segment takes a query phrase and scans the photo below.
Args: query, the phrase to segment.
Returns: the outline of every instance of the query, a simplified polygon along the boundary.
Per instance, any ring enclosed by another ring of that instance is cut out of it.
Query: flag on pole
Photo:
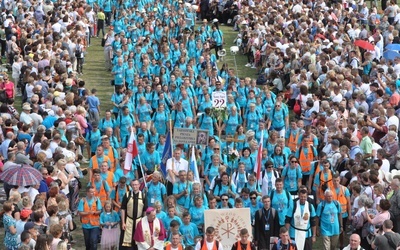
[[[125,158],[124,170],[129,171],[131,170],[132,166],[133,159],[138,155],[138,149],[134,132],[132,131],[130,136],[128,144],[127,151]]]
[[[256,180],[259,180],[261,177],[261,171],[262,159],[263,141],[264,131],[262,131],[261,136],[261,138],[259,143],[257,156],[254,168],[254,172],[256,177]]]
[[[194,175],[194,182],[196,183],[200,183],[200,179],[197,165],[197,161],[195,155],[195,148],[196,147],[192,146],[192,151],[190,161],[190,168],[192,171]]]
[[[161,159],[160,167],[162,174],[163,172],[164,177],[167,177],[166,163],[169,158],[172,158],[172,144],[171,140],[170,131],[169,131],[166,136],[166,140],[163,152]]]

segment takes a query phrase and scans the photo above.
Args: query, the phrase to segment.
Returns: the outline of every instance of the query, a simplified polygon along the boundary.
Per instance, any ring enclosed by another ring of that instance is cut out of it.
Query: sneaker
[[[244,66],[247,67],[253,66],[249,63],[248,63]]]
[[[257,67],[254,65],[251,66],[252,69],[256,69]]]

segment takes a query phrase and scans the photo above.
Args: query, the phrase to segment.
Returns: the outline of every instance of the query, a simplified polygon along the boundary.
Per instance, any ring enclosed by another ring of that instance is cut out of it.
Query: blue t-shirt
[[[289,200],[286,191],[284,190],[279,194],[275,189],[274,191],[273,198],[271,201],[271,206],[277,210],[279,214],[279,223],[281,226],[285,225],[285,219],[287,214],[291,207],[293,207],[293,200],[289,193]]]
[[[298,179],[301,179],[302,177],[301,168],[299,167],[292,168],[288,166],[284,168],[282,172],[282,177],[284,177],[284,189],[288,190],[289,191],[297,191],[299,187],[298,186]]]
[[[201,208],[193,207],[192,206],[189,210],[189,214],[191,215],[192,222],[198,226],[200,226],[204,224],[204,215],[206,208],[203,206],[199,207]]]
[[[341,212],[341,208],[339,203],[335,201],[329,202],[330,203],[323,201],[318,205],[316,214],[320,219],[320,231],[322,236],[326,236],[331,237],[329,236],[339,235],[340,233],[339,215]],[[324,207],[323,211],[322,212],[322,207]]]
[[[187,181],[183,183],[179,181],[173,184],[173,194],[175,195],[181,193],[186,189],[187,190],[187,194],[189,195],[191,190],[191,186],[189,182],[187,182]],[[184,207],[187,196],[184,195],[177,199],[177,203],[182,206]]]
[[[191,222],[189,225],[182,224],[179,229],[180,233],[181,233],[184,241],[187,246],[193,246],[195,245],[194,238],[199,235],[198,229],[196,225],[197,224],[195,224]]]
[[[108,213],[103,211],[100,216],[100,224],[103,225],[108,222],[113,223],[118,222],[120,221],[120,217],[118,213],[114,211]]]
[[[147,184],[148,188],[147,197],[148,206],[154,207],[154,203],[157,201],[158,201],[162,204],[160,205],[163,206],[162,198],[167,194],[165,185],[159,182],[156,184],[155,185],[152,181]]]
[[[179,222],[181,226],[183,224],[181,219],[177,216],[175,216],[172,218],[171,219],[168,215],[162,220],[164,225],[164,226],[167,231],[169,230],[171,221],[175,220]]]

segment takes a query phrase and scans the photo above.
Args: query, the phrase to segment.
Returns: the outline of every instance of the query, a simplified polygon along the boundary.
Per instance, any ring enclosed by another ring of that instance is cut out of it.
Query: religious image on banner
[[[215,228],[215,239],[221,242],[224,249],[231,249],[232,245],[240,239],[240,230],[243,228],[247,228],[250,235],[249,239],[251,242],[253,238],[252,233],[250,210],[249,208],[237,208],[233,209],[221,209],[205,210],[205,228],[211,226]]]

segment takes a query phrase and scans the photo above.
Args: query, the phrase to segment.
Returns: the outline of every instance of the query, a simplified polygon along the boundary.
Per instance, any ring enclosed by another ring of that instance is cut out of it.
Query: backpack
[[[121,126],[122,118],[122,114],[121,114],[117,117],[119,117],[119,123]],[[134,118],[134,116],[130,113],[129,112],[129,116],[132,120],[132,122],[135,121]]]
[[[274,119],[275,111],[276,110],[275,107],[274,107],[271,112],[271,121]],[[287,116],[285,111],[282,107],[281,109],[283,113],[283,117],[286,117]]]
[[[287,206],[289,209],[290,203],[290,201],[289,203],[291,196],[289,192],[290,191],[285,190],[284,191],[286,195],[287,200],[288,200]],[[271,205],[274,197],[275,190],[274,188],[271,192],[270,197]]]
[[[321,177],[321,173],[323,173],[323,171],[320,171],[319,174],[320,186],[323,191],[326,191],[324,190],[328,189],[328,185],[327,183],[333,180],[331,179],[327,181],[322,181]],[[332,170],[330,170],[331,172],[332,177],[333,175],[334,174]]]
[[[339,212],[338,214],[342,213],[341,212],[341,206],[338,201],[334,200],[331,201],[335,204],[335,205],[337,208]],[[325,208],[325,201],[322,201],[322,205],[320,214],[316,216],[319,216],[317,217],[321,218],[321,216]],[[319,224],[321,224],[321,220],[319,220]]]
[[[257,85],[266,85],[267,83],[267,78],[266,74],[262,73],[264,74],[260,74],[257,79],[256,82]]]
[[[81,58],[82,50],[82,45],[77,44],[79,45],[76,46],[75,53],[75,57],[77,58]]]
[[[177,110],[172,111],[174,112],[174,126],[176,124],[177,114]],[[183,109],[182,111],[185,116],[187,116],[185,111]],[[172,113],[171,114],[172,116]]]
[[[270,210],[271,208],[272,215],[274,220],[275,220],[276,210],[275,209],[271,207]],[[262,220],[262,212],[259,212],[259,219]],[[259,210],[265,209],[263,208]]]
[[[272,172],[274,173],[275,178],[279,178],[279,173],[277,171],[273,170]],[[262,174],[262,178],[263,180],[266,173],[265,172],[267,171],[263,171]]]
[[[393,241],[391,237],[387,237],[389,236],[385,233],[386,234],[383,234],[386,238],[388,242],[389,245],[394,249],[398,248],[397,247],[396,245]],[[394,234],[400,235],[398,233],[394,232]]]

